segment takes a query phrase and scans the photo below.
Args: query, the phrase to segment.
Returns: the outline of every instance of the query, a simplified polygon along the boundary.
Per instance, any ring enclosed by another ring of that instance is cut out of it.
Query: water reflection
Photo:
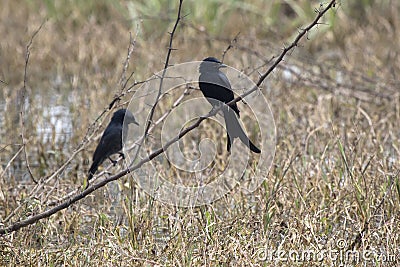
[[[24,132],[27,145],[27,151],[31,169],[39,171],[38,175],[43,175],[46,169],[52,169],[47,165],[51,163],[46,158],[50,159],[48,155],[63,151],[68,146],[73,135],[73,119],[70,109],[72,104],[68,100],[71,92],[65,91],[63,95],[55,90],[40,90],[34,93],[32,92],[25,94],[24,105],[25,117]],[[30,179],[27,170],[24,153],[21,149],[22,145],[22,141],[20,129],[20,113],[22,100],[21,90],[17,90],[6,88],[0,96],[0,175],[4,172],[3,178],[9,181],[15,177],[15,181],[26,181]],[[8,163],[12,160],[11,164]]]
[[[54,141],[56,143],[66,143],[71,137],[73,133],[72,121],[70,111],[66,106],[56,105],[58,106],[49,106],[43,108],[43,119],[41,123],[37,125],[37,132],[40,137],[41,135],[41,141],[45,143]]]

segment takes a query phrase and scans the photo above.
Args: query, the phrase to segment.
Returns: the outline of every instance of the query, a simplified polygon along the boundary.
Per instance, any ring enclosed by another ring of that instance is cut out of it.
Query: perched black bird
[[[94,153],[93,158],[93,162],[90,168],[89,172],[88,181],[92,178],[95,173],[100,165],[108,158],[112,163],[116,164],[116,161],[112,160],[110,156],[117,153],[124,158],[124,156],[121,152],[126,136],[127,136],[128,126],[131,123],[138,125],[132,113],[128,110],[124,109],[120,109],[114,113],[112,117],[110,122],[105,130],[97,147]]]
[[[226,75],[218,69],[222,68],[227,66],[222,64],[219,60],[213,57],[209,57],[204,59],[199,68],[200,73],[199,82],[200,90],[214,108],[220,105],[222,103],[220,102],[227,103],[234,99],[234,95],[229,81]],[[260,153],[262,151],[253,144],[246,134],[238,121],[238,117],[240,117],[239,110],[236,103],[235,103],[227,107],[222,108],[227,131],[227,150],[230,152],[231,144],[237,136],[244,144],[250,148],[250,150],[256,153]]]

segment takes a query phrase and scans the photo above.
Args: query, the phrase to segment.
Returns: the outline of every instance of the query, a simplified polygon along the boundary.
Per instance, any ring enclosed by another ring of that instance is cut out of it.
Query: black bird
[[[100,165],[108,158],[113,164],[116,164],[116,161],[112,160],[110,156],[118,153],[124,159],[124,155],[121,151],[126,138],[129,124],[132,123],[139,125],[136,121],[132,113],[128,110],[124,109],[120,109],[114,113],[112,117],[110,122],[105,130],[97,147],[93,155],[93,162],[90,168],[88,177],[88,181],[92,178],[95,173]]]
[[[209,57],[204,59],[199,68],[200,73],[199,82],[200,90],[214,108],[220,105],[222,103],[220,102],[227,103],[234,99],[234,95],[229,81],[226,75],[218,69],[228,67],[214,57]],[[227,150],[230,151],[233,140],[237,137],[255,153],[259,153],[262,151],[253,144],[246,134],[238,121],[238,117],[240,117],[239,110],[236,103],[235,103],[227,107],[222,108],[227,131]]]

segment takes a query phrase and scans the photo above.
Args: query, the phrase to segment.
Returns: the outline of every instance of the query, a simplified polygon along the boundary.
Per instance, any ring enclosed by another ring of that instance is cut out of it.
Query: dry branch
[[[28,155],[26,147],[27,143],[27,140],[25,136],[25,102],[27,82],[27,75],[28,67],[30,56],[30,50],[33,43],[33,41],[36,36],[40,31],[44,25],[45,21],[44,21],[33,34],[27,46],[26,45],[25,57],[24,74],[23,87],[21,90],[21,98],[20,119],[21,135],[23,151],[26,164],[29,174],[33,182],[36,184],[38,183],[37,178],[36,180],[34,176],[29,162]]]
[[[137,152],[133,160],[134,161],[136,160],[139,154],[140,149],[142,146],[146,136],[148,135],[150,127],[153,122],[153,118],[156,107],[161,96],[162,88],[165,75],[167,70],[169,66],[170,55],[171,55],[172,50],[177,50],[172,47],[172,45],[174,36],[178,25],[181,19],[181,12],[182,8],[183,0],[180,0],[178,8],[178,12],[176,20],[173,29],[169,34],[170,34],[169,43],[166,58],[162,74],[160,78],[160,82],[157,96],[156,97],[155,103],[153,104],[149,114],[149,116],[146,122],[146,127],[142,137],[140,140],[140,144],[138,146]]]

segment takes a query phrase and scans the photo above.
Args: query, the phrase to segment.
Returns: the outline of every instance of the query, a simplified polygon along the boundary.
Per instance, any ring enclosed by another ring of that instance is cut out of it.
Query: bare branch
[[[130,74],[130,77],[129,76],[127,80],[126,75],[126,73],[129,66],[130,59],[135,47],[137,38],[139,33],[139,30],[137,30],[135,36],[133,39],[132,34],[131,32],[130,35],[130,42],[129,44],[126,58],[124,62],[120,80],[120,85],[122,86],[121,90],[125,89],[128,81],[132,77],[133,73]],[[137,25],[137,29],[139,28],[139,25]]]
[[[23,146],[21,146],[15,154],[8,162],[3,171],[0,175],[0,179],[3,178],[3,177],[7,170],[10,166],[11,164],[17,157],[21,152],[23,150]]]
[[[222,62],[224,62],[224,59],[226,54],[230,49],[234,47],[234,44],[238,43],[237,42],[237,40],[240,34],[240,33],[239,31],[231,41],[227,48],[223,51],[222,58]]]
[[[33,34],[27,46],[26,47],[25,57],[24,76],[23,87],[21,90],[21,100],[20,119],[21,135],[23,151],[25,160],[29,174],[33,182],[37,184],[38,183],[34,176],[32,171],[30,165],[28,157],[27,148],[26,150],[27,141],[25,137],[25,102],[26,94],[27,78],[27,74],[28,66],[30,55],[30,50],[33,43],[33,41],[36,36],[42,28],[45,22],[44,20],[41,25],[38,28]]]
[[[146,123],[146,127],[142,137],[135,156],[132,161],[136,160],[139,154],[139,151],[142,146],[146,136],[148,135],[149,130],[152,123],[155,110],[161,95],[164,77],[169,66],[169,62],[171,53],[173,49],[172,46],[174,36],[178,25],[181,19],[181,12],[182,8],[183,0],[180,0],[179,3],[178,12],[176,20],[173,29],[169,34],[170,34],[169,44],[163,71],[162,75],[160,78],[160,82],[157,96],[155,102],[152,107],[150,111],[149,116]]]

